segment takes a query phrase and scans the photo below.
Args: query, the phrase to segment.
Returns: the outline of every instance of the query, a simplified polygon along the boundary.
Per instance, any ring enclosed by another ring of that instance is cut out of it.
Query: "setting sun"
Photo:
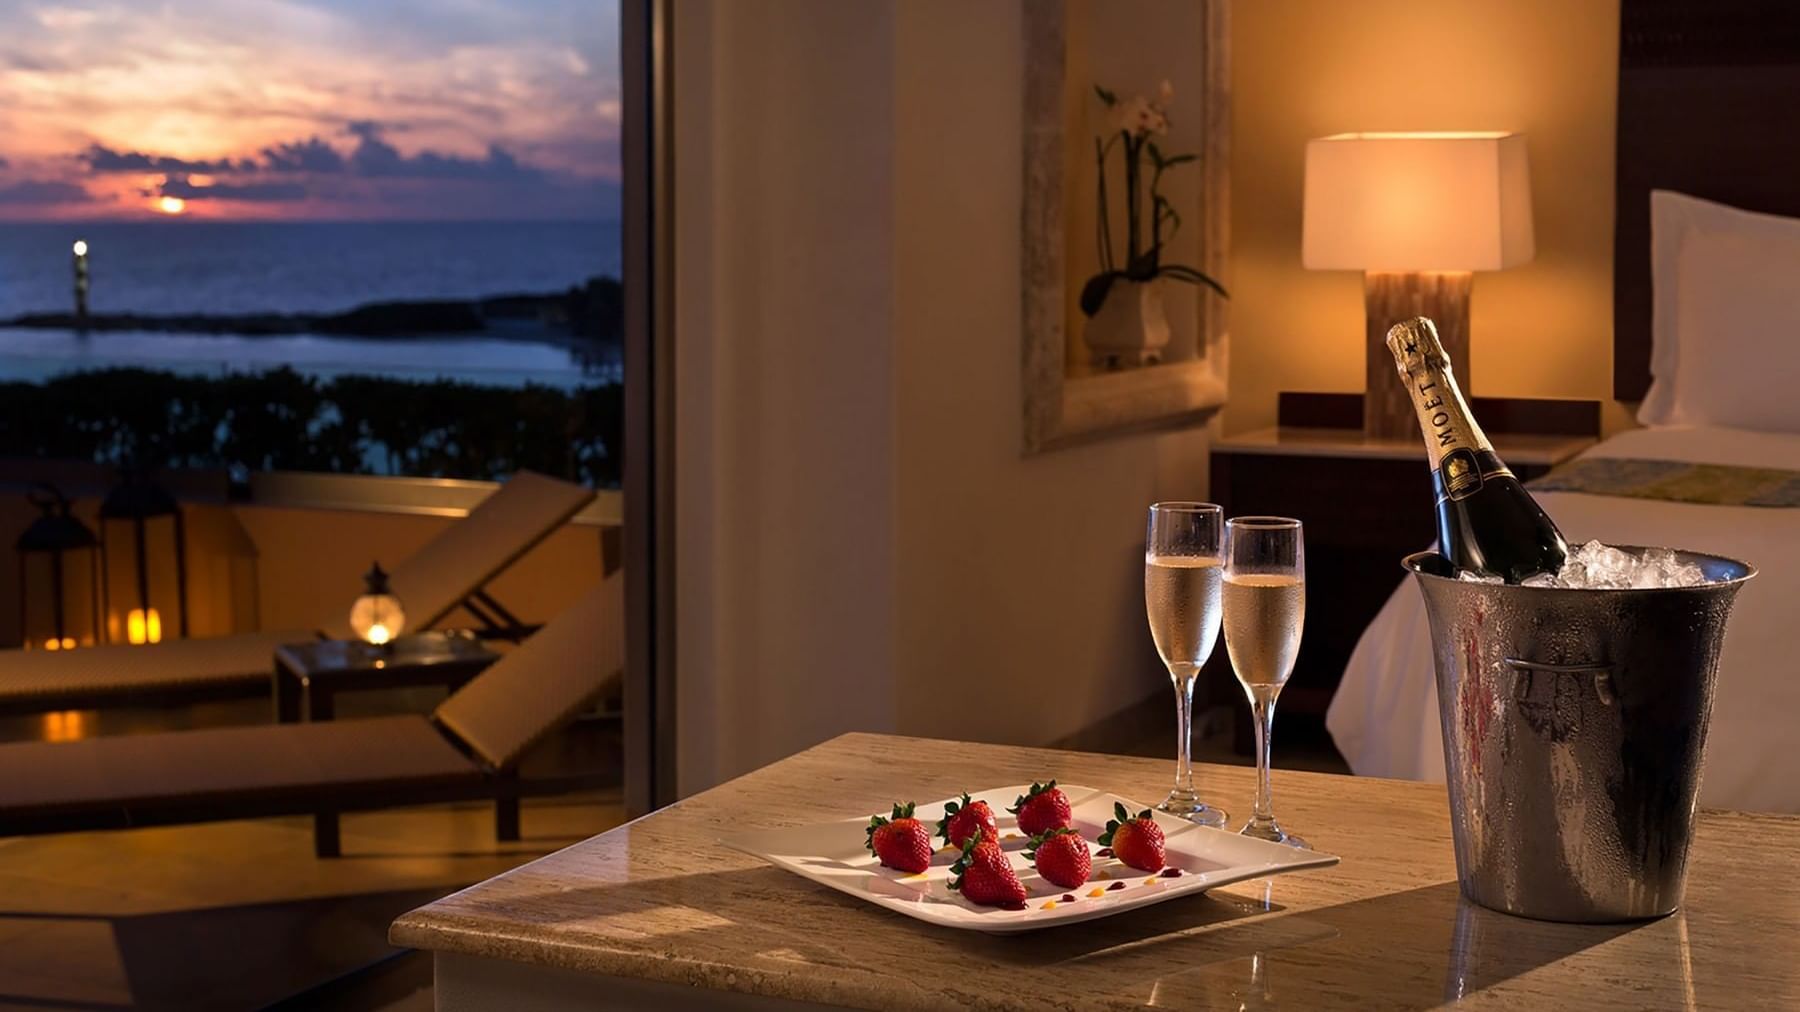
[[[186,210],[186,201],[181,198],[170,196],[161,196],[156,203],[156,209],[166,215],[180,215]]]

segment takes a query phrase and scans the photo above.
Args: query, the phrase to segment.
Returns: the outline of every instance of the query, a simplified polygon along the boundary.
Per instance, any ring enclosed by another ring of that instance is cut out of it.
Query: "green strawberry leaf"
[[[1103,847],[1112,846],[1115,833],[1124,823],[1131,821],[1131,817],[1122,803],[1115,803],[1115,818],[1106,823],[1105,830],[1096,840]]]
[[[1027,794],[1016,797],[1014,805],[1006,810],[1016,815],[1031,801],[1040,795],[1056,788],[1057,781],[1053,779],[1045,783],[1034,782]]]
[[[971,863],[974,850],[982,841],[978,833],[966,841],[957,859],[952,865],[950,870],[953,877],[947,886],[953,890],[960,890],[963,878]]]
[[[1024,853],[1027,858],[1035,862],[1036,858],[1036,853],[1043,845],[1054,837],[1066,835],[1079,835],[1075,829],[1067,827],[1061,827],[1048,830],[1034,836],[1030,839],[1028,848]]]
[[[949,825],[954,815],[963,808],[967,807],[971,804],[970,795],[965,791],[961,796],[961,803],[953,800],[946,804],[944,817],[936,824],[935,835],[943,838],[946,844],[950,844]]]

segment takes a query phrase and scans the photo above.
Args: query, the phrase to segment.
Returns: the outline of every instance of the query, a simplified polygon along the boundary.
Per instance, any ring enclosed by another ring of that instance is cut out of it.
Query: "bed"
[[[1645,460],[1760,469],[1789,493],[1763,505],[1711,504],[1569,490],[1534,492],[1569,540],[1665,545],[1739,558],[1761,570],[1739,596],[1722,654],[1701,796],[1703,806],[1800,813],[1800,756],[1792,729],[1800,717],[1800,467],[1800,102],[1799,6],[1748,0],[1702,5],[1664,0],[1624,0],[1621,21],[1614,266],[1614,397],[1640,405],[1639,428],[1615,435],[1577,460]],[[1442,781],[1444,770],[1428,629],[1420,593],[1409,579],[1392,594],[1355,648],[1326,719],[1332,737],[1356,774]]]
[[[1800,521],[1800,509],[1699,504],[1570,492],[1541,492],[1536,496],[1572,543],[1590,539],[1629,544],[1664,544],[1746,560],[1761,570],[1738,597],[1722,656],[1701,799],[1704,806],[1800,813],[1800,751],[1793,749],[1795,718],[1800,712]],[[1357,775],[1443,781],[1444,770],[1435,684],[1423,600],[1411,580],[1399,586],[1357,644],[1326,719],[1333,739]],[[1800,471],[1800,434],[1756,432],[1708,427],[1636,428],[1595,446],[1583,457],[1666,460]]]

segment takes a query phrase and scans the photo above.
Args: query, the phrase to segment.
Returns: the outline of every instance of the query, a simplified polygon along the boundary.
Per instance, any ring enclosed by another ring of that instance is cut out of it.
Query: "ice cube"
[[[1571,550],[1553,585],[1582,589],[1653,589],[1695,585],[1706,582],[1703,571],[1697,566],[1682,561],[1674,551],[1664,548],[1653,548],[1637,554],[1591,540]]]
[[[1469,570],[1458,570],[1457,575],[1458,581],[1486,584],[1505,584],[1504,577]]]
[[[1559,584],[1557,574],[1547,572],[1535,574],[1522,581],[1521,585],[1526,587],[1545,588],[1556,588]]]

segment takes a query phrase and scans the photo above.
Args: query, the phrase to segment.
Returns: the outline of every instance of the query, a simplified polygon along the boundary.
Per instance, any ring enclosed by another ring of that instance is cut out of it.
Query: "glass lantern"
[[[401,602],[391,591],[389,576],[376,561],[364,577],[365,591],[353,604],[348,621],[353,633],[360,639],[370,644],[380,646],[388,644],[404,630],[406,618]]]
[[[187,635],[185,552],[185,537],[181,509],[172,496],[142,473],[133,471],[103,499],[100,510],[102,592],[107,640],[112,643],[149,644]]]
[[[63,650],[95,645],[100,635],[100,604],[96,539],[91,529],[70,514],[69,502],[54,486],[40,485],[27,498],[43,512],[16,541],[19,566],[22,643],[28,649]]]

